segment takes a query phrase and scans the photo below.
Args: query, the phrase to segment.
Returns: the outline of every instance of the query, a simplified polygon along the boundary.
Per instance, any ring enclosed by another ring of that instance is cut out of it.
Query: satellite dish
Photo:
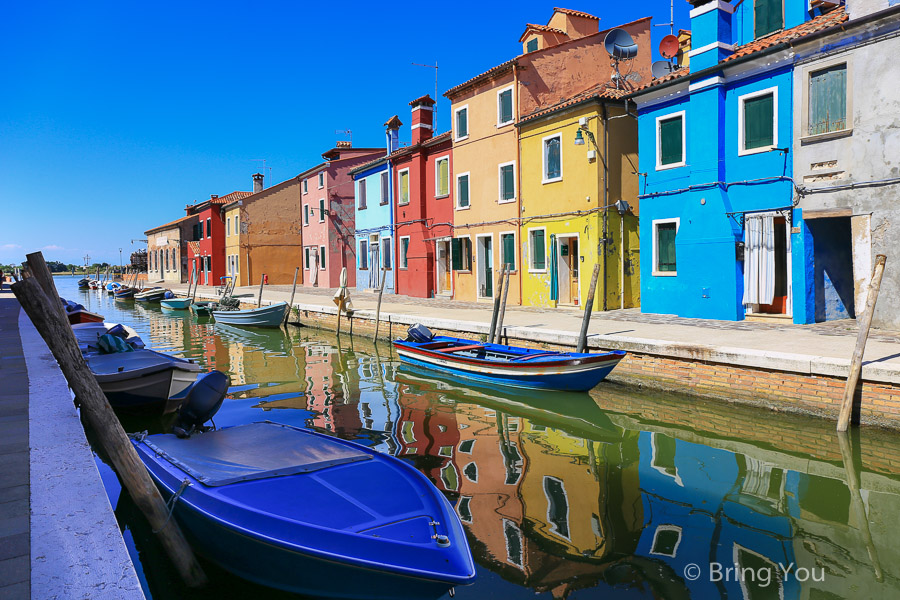
[[[622,29],[618,28],[614,28],[607,33],[604,41],[604,45],[608,53],[613,57],[620,60],[631,59],[637,55],[638,47],[629,33]]]
[[[636,73],[632,72],[634,73],[629,73],[625,78],[626,81],[634,83],[639,83],[642,81],[642,77],[640,73]]]
[[[679,48],[679,42],[677,37],[671,34],[665,36],[660,42],[659,49],[660,55],[667,59],[673,58],[678,54]]]
[[[662,60],[658,61],[654,61],[651,66],[651,73],[653,78],[660,78],[665,76],[674,71],[675,67],[667,60]]]

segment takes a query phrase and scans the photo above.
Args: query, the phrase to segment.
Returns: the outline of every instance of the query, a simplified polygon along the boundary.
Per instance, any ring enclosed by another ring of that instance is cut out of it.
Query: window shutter
[[[846,65],[839,65],[810,74],[809,89],[808,134],[813,135],[845,129],[847,120],[846,109]]]
[[[683,147],[682,116],[674,118],[660,121],[659,125],[660,147],[660,165],[666,165],[679,163],[684,161],[682,153]]]
[[[451,254],[452,270],[458,271],[462,269],[462,239],[458,238],[453,238],[451,241]]]
[[[388,183],[388,176],[387,172],[381,172],[381,197],[380,204],[384,204],[388,203],[389,188]]]
[[[512,165],[508,165],[501,168],[502,184],[502,189],[501,200],[512,200],[515,196],[514,169]]]
[[[359,203],[358,205],[360,209],[366,209],[366,184],[365,180],[360,180],[358,185],[358,189]]]
[[[467,108],[457,112],[457,137],[464,137],[468,135],[467,120]]]
[[[400,197],[399,204],[407,204],[409,201],[409,175],[408,171],[400,174]]]
[[[438,170],[439,186],[438,194],[443,196],[449,193],[449,159],[445,159],[440,161]]]
[[[536,231],[532,232],[533,247],[532,249],[534,254],[532,263],[534,269],[546,269],[546,263],[545,232],[541,229]]]
[[[512,120],[512,90],[503,91],[499,96],[500,108],[500,120],[503,124]]]
[[[538,48],[538,39],[536,38],[532,38],[527,42],[526,47],[526,51],[529,52],[533,52],[537,50]]]
[[[774,112],[774,98],[772,94],[749,99],[744,102],[744,149],[751,149],[770,146],[774,143],[773,136]]]
[[[458,206],[463,207],[469,206],[469,180],[468,175],[458,178]]]
[[[472,248],[471,241],[468,237],[463,239],[464,257],[464,269],[471,270],[472,264]]]
[[[669,272],[676,271],[675,239],[676,231],[676,227],[675,223],[662,223],[657,226],[657,271]]]
[[[754,29],[754,37],[758,38],[783,28],[783,15],[782,0],[755,0],[754,13],[755,24]]]
[[[507,265],[511,270],[515,270],[515,236],[512,234],[504,234],[502,241],[502,251],[503,255],[502,260],[503,264]]]

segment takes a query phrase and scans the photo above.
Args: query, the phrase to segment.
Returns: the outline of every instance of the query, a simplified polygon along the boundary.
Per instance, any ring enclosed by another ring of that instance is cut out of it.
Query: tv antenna
[[[352,148],[352,130],[348,129],[339,129],[334,131],[335,134],[345,135],[349,137],[349,141]]]
[[[637,55],[638,51],[638,47],[629,33],[623,29],[615,28],[608,32],[604,40],[604,45],[612,60],[612,65],[615,70],[611,80],[615,83],[616,89],[620,89],[620,84],[624,83],[626,77],[621,75],[620,68],[620,61],[632,61]]]
[[[435,64],[411,63],[412,65],[434,69],[435,77],[434,101],[432,122],[434,128],[436,125],[436,113],[438,98],[438,71],[439,69],[437,60],[436,59]]]
[[[662,23],[654,24],[654,26],[670,26],[670,35],[674,35],[674,0],[670,0],[670,21],[666,23]]]
[[[268,176],[270,181],[271,182],[272,171],[272,167],[267,167],[267,159],[263,158],[259,159],[251,159],[252,162],[262,162],[262,167],[261,171],[264,176]]]

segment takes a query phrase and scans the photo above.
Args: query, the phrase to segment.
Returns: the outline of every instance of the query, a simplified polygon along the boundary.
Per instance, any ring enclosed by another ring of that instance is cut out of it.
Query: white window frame
[[[234,264],[233,266],[234,274],[236,277],[239,273],[239,254],[235,254],[234,257]]]
[[[467,269],[462,269],[456,270],[455,273],[460,273],[471,274],[476,263],[476,249],[472,242],[472,237],[471,234],[468,235],[455,236],[449,239],[467,239],[470,251],[470,261]],[[452,269],[452,240],[451,242],[451,271]],[[460,244],[461,248],[462,244]]]
[[[498,203],[501,204],[516,202],[517,198],[517,181],[516,161],[512,161],[504,163],[498,165]],[[502,169],[506,166],[513,166],[513,197],[508,200],[503,200],[502,195],[503,190],[502,187],[503,182],[502,173]]]
[[[369,241],[367,237],[364,238],[357,238],[357,254],[358,258],[357,263],[357,268],[360,270],[369,270]],[[363,255],[365,258],[365,267],[361,266],[361,262]],[[362,246],[364,243],[366,246],[364,252]]]
[[[470,209],[472,205],[472,189],[470,172],[463,172],[455,175],[455,199],[456,197],[455,208],[457,211]],[[460,194],[459,193],[459,181],[462,177],[466,177],[468,184],[468,205],[463,207],[459,205]]]
[[[229,218],[227,219],[226,220],[226,227],[227,225],[226,237],[230,237],[231,235],[231,219]]]
[[[325,223],[325,198],[319,198],[319,216],[318,223]]]
[[[563,180],[563,154],[562,131],[554,134],[543,137],[541,142],[542,162],[542,184],[554,183]],[[554,138],[558,138],[560,143],[560,176],[552,178],[547,178],[547,141]]]
[[[661,224],[675,223],[676,237],[680,226],[680,216],[673,218],[668,218],[652,220],[651,225],[652,247],[652,264],[652,276],[669,277],[677,276],[677,261],[676,264],[676,271],[659,271],[658,266],[658,243],[657,228]]]
[[[309,225],[309,205],[304,203],[303,208],[303,226],[305,227]]]
[[[546,230],[546,227],[535,227],[527,229],[528,249],[528,273],[548,273],[549,251],[548,252],[549,242]],[[542,269],[537,269],[533,267],[534,253],[532,237],[532,232],[536,231],[540,230],[544,232],[545,267]]]
[[[236,214],[234,217],[234,233],[235,235],[239,235],[239,230],[240,226],[239,215]]]
[[[517,252],[518,247],[517,232],[514,230],[510,230],[506,231],[502,231],[498,232],[498,255],[499,259],[498,268],[504,266],[503,257],[503,235],[513,235],[514,243],[513,250],[514,254],[515,268],[510,272],[514,274],[517,273],[520,267]]]
[[[366,210],[368,206],[367,179],[365,178],[358,180],[356,199],[356,210]],[[360,205],[360,199],[364,196],[365,198],[365,205],[363,206]]]
[[[470,129],[470,120],[468,114],[468,106],[467,104],[454,109],[453,116],[453,124],[452,122],[453,129],[454,141],[460,141],[465,140],[469,137]],[[458,136],[458,113],[464,110],[466,111],[467,119],[467,128],[466,135],[462,136]]]
[[[404,169],[398,170],[398,187],[397,194],[398,206],[407,206],[410,202],[411,191],[410,178],[410,171],[409,167]],[[406,202],[402,202],[402,175],[405,173],[407,177],[407,198]]]
[[[655,117],[655,124],[656,150],[655,170],[659,171],[682,167],[686,165],[686,111],[682,110]],[[664,165],[661,164],[661,146],[660,125],[661,121],[669,120],[676,117],[681,117],[682,133],[682,159],[680,162]]]
[[[317,181],[318,189],[320,189],[324,188],[325,178],[325,173],[320,171],[317,175]]]
[[[847,53],[843,53],[834,58],[806,65],[802,69],[799,84],[802,89],[800,111],[801,130],[799,137],[801,142],[809,140],[823,140],[852,135],[853,129],[853,94],[851,93],[853,72],[851,58]],[[809,106],[810,78],[813,73],[835,67],[844,65],[846,74],[845,105],[846,109],[845,122],[846,127],[842,130],[816,134],[809,134]]]
[[[450,196],[452,175],[449,164],[450,155],[446,154],[435,159],[435,198],[442,198]],[[447,179],[448,189],[446,194],[442,194],[439,188],[440,175],[439,174],[439,164],[443,161],[447,161],[448,171],[448,181]]]
[[[378,266],[382,270],[394,270],[394,265],[393,256],[392,257],[390,269],[385,266],[385,256],[389,254],[393,254],[393,248],[392,244],[393,240],[393,236],[380,236],[378,241],[379,245],[379,256],[381,264]],[[389,252],[384,252],[385,240],[387,244]]]
[[[497,123],[496,127],[499,128],[509,125],[515,122],[515,94],[514,85],[510,85],[497,90]],[[511,91],[511,119],[505,122],[501,121],[501,104],[500,95],[507,91]]]
[[[768,88],[745,94],[738,97],[738,155],[742,156],[761,153],[770,151],[778,147],[778,87],[774,86]],[[773,141],[772,145],[751,149],[745,149],[744,128],[745,119],[744,112],[745,101],[771,94],[773,97]]]
[[[318,246],[319,258],[320,265],[319,268],[320,271],[326,271],[326,255],[327,257],[326,249],[327,248],[323,245]]]
[[[398,263],[397,268],[401,270],[408,270],[408,252],[410,236],[402,236],[398,238]],[[406,256],[403,255],[403,240],[407,240],[407,249]]]
[[[389,204],[389,198],[391,191],[390,175],[388,170],[384,170],[379,173],[379,181],[378,179],[380,197],[379,201],[379,205],[385,205]],[[386,187],[383,182],[388,182]]]
[[[306,246],[304,249],[304,270],[308,271],[312,269],[310,269],[311,261],[310,250],[310,246]]]
[[[665,556],[673,558],[676,557],[678,548],[683,538],[683,532],[682,527],[674,525],[664,524],[658,526],[655,531],[649,552],[650,555]],[[678,531],[679,537],[673,549],[671,554],[660,552],[656,552],[653,550],[656,546],[657,540],[660,532],[666,532],[669,531]]]
[[[497,268],[494,264],[494,256],[495,246],[493,233],[475,234],[475,243],[473,247],[475,272],[476,278],[476,299],[486,299],[494,297],[500,290],[492,289],[494,295],[488,296],[484,296],[480,295],[479,283],[479,279],[481,272],[481,256],[479,250],[479,239],[489,238],[491,241],[492,280],[494,277],[494,272]],[[492,281],[492,288],[496,287],[496,281]]]
[[[303,180],[303,189],[302,193],[305,194],[309,193],[308,192],[308,178],[307,178]]]

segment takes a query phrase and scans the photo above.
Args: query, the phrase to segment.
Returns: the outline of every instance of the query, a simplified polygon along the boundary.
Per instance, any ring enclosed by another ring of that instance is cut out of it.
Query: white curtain
[[[316,287],[318,278],[319,268],[319,252],[317,248],[313,247],[312,249],[312,253],[311,276],[311,284]]]
[[[745,240],[744,285],[743,304],[747,306],[773,303],[774,298],[775,259],[774,250],[774,217],[770,215],[745,216]]]

